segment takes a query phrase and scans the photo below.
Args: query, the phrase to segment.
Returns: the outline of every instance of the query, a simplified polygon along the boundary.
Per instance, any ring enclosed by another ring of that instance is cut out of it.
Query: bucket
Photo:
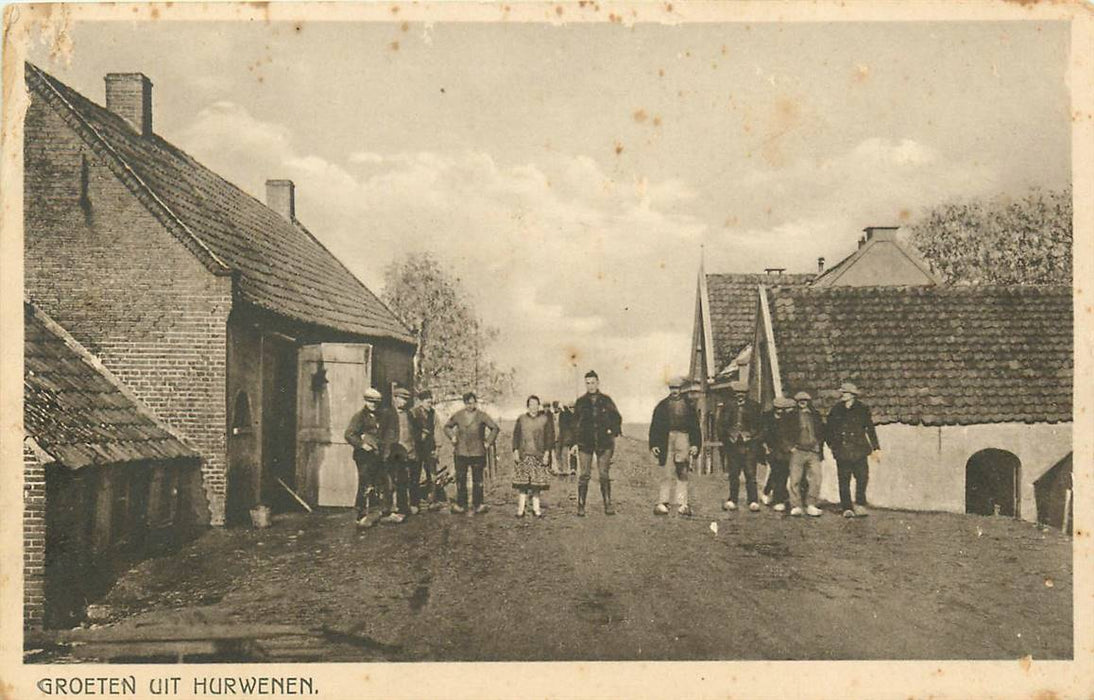
[[[258,505],[250,510],[250,514],[253,527],[259,529],[268,528],[270,525],[270,507],[263,505]]]

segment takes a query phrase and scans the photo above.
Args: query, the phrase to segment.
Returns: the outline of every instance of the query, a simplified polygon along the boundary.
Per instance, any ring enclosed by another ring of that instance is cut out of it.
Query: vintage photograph
[[[469,22],[394,3],[363,19],[171,15],[171,7],[115,5],[110,15],[52,9],[18,20],[25,51],[3,73],[21,131],[23,325],[3,342],[22,337],[22,658],[24,665],[510,661],[1069,660],[1077,658],[1073,581],[1075,356],[1072,87],[1073,28],[1068,19],[872,21],[690,21],[669,3],[648,4],[643,13],[583,1],[530,7],[487,6]],[[215,677],[207,694],[238,694]]]

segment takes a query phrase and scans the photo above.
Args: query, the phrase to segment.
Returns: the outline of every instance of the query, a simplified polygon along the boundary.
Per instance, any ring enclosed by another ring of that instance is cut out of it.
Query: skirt
[[[514,468],[513,487],[519,490],[531,488],[542,490],[549,489],[550,475],[547,467],[540,456],[528,455],[517,462]]]

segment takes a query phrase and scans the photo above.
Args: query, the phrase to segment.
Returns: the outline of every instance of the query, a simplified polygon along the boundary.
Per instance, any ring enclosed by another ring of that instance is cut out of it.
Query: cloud
[[[684,180],[645,176],[623,179],[586,155],[550,153],[534,162],[503,163],[482,151],[377,153],[364,149],[351,152],[342,163],[296,150],[288,128],[256,119],[239,105],[221,101],[202,110],[193,124],[183,132],[180,144],[215,170],[259,197],[266,177],[289,177],[297,184],[297,212],[306,225],[370,286],[379,289],[384,267],[406,251],[432,251],[460,276],[485,320],[502,330],[495,359],[517,368],[521,390],[562,399],[573,397],[574,360],[584,369],[594,363],[631,414],[662,389],[666,367],[688,357],[697,250],[707,227],[699,218],[677,212],[697,195]]]

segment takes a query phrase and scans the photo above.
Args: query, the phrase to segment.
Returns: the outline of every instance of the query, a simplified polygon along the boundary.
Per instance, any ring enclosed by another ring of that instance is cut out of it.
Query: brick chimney
[[[140,73],[110,73],[105,76],[107,109],[125,119],[143,136],[147,137],[153,134],[152,83],[149,78]]]
[[[295,221],[295,189],[294,184],[291,180],[283,179],[272,179],[266,181],[266,203],[268,207],[290,222]]]
[[[818,274],[824,273],[825,267],[825,257],[817,257],[817,270]]]

